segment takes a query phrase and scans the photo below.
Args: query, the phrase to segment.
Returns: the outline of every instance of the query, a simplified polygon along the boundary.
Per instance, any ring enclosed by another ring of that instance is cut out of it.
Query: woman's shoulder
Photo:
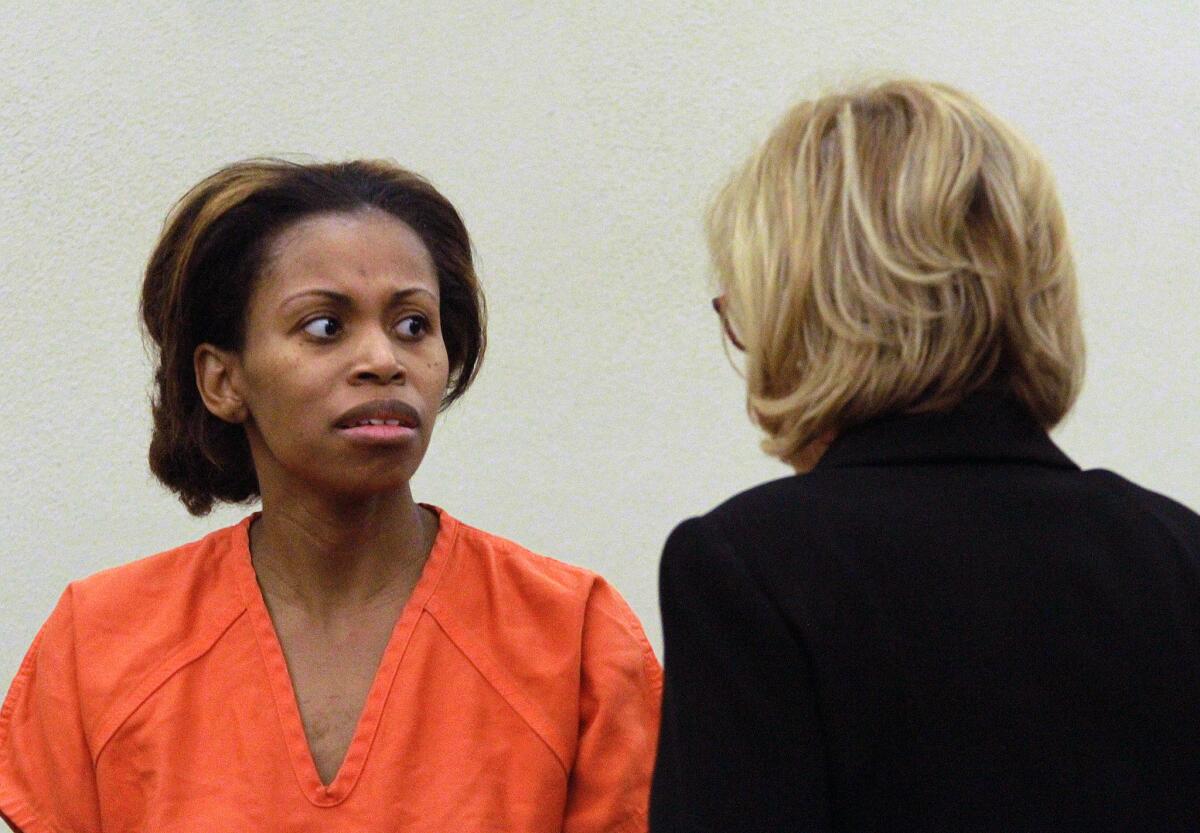
[[[442,520],[452,534],[452,558],[426,608],[448,639],[569,765],[578,732],[581,698],[596,696],[650,703],[656,713],[662,674],[636,615],[614,587],[596,572],[539,554],[511,540],[455,520],[442,511]],[[616,693],[589,695],[592,685],[611,685],[619,689]]]
[[[208,611],[212,604],[237,600],[231,579],[232,561],[245,546],[247,519],[235,525],[216,530],[194,541],[102,571],[71,583],[68,588],[76,620],[91,618],[119,628],[122,622],[141,628],[167,620],[184,618],[191,619]]]
[[[1090,503],[1102,511],[1104,520],[1110,523],[1120,523],[1130,527],[1152,527],[1174,539],[1187,550],[1200,552],[1200,514],[1178,500],[1140,485],[1111,470],[1097,468],[1080,472],[1080,479],[1087,484]]]
[[[91,575],[68,585],[46,629],[70,640],[79,661],[83,685],[93,689],[99,698],[187,655],[190,649],[210,645],[245,608],[230,574],[239,533],[244,536],[245,522],[213,532],[198,540]]]
[[[442,512],[443,523],[453,524],[453,559],[428,606],[433,615],[478,635],[486,634],[488,641],[500,644],[515,636],[514,648],[519,651],[531,647],[525,640],[535,633],[538,643],[548,650],[579,651],[580,635],[590,621],[600,618],[618,623],[631,642],[643,645],[645,637],[635,614],[616,589],[597,572],[537,553],[511,540],[454,519]]]
[[[841,484],[828,482],[832,479],[825,472],[813,472],[803,475],[789,475],[752,486],[727,498],[716,505],[684,520],[679,526],[708,540],[741,540],[749,533],[751,537],[777,526],[781,515],[786,515],[790,522],[803,524],[808,518],[818,518],[838,509],[838,504],[843,502]]]
[[[455,566],[458,580],[470,584],[481,582],[494,585],[494,589],[511,589],[534,595],[543,601],[559,600],[563,602],[579,601],[585,599],[595,584],[604,580],[596,572],[536,552],[508,538],[488,532],[454,518],[442,510],[442,520],[454,525],[452,545],[455,551]]]
[[[245,608],[227,575],[229,555],[235,552],[239,525],[216,531],[197,541],[71,582],[39,632],[10,693],[10,701],[26,689],[52,691],[58,697],[77,702],[84,729],[92,741],[100,742],[106,731],[150,691],[216,642]]]

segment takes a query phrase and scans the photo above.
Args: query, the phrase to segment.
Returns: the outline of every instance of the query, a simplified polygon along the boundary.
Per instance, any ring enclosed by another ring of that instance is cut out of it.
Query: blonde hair
[[[767,434],[763,449],[785,460],[794,458],[820,438],[887,414],[950,409],[983,385],[1005,384],[1044,426],[1052,427],[1069,411],[1082,381],[1083,343],[1077,308],[1075,274],[1063,218],[1049,170],[1033,148],[972,98],[945,85],[899,80],[801,103],[789,111],[763,145],[726,184],[708,212],[707,233],[730,326],[745,346],[749,412]]]

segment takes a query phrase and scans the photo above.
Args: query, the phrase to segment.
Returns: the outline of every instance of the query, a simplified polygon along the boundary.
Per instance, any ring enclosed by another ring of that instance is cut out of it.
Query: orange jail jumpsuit
[[[248,543],[250,518],[190,544],[71,584],[29,650],[0,712],[0,813],[25,833],[198,833],[227,832],[412,833],[624,833],[647,830],[648,791],[657,737],[662,672],[635,616],[611,586],[591,572],[530,553],[516,544],[460,523],[439,508],[440,527],[425,569],[391,636],[341,769],[331,784],[322,785],[311,758],[282,652],[252,568]]]

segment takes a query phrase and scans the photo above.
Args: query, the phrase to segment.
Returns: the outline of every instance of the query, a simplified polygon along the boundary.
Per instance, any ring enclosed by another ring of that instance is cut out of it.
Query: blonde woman
[[[1068,413],[1081,383],[1083,354],[1071,252],[1050,173],[1033,149],[973,99],[944,85],[896,81],[801,103],[719,193],[707,228],[721,293],[716,305],[733,342],[744,347],[749,413],[765,433],[764,449],[795,467],[799,475],[757,487],[678,527],[667,541],[660,573],[666,673],[662,729],[652,793],[652,831],[1196,830],[1200,802],[1200,516],[1109,471],[1082,471],[1046,435]]]

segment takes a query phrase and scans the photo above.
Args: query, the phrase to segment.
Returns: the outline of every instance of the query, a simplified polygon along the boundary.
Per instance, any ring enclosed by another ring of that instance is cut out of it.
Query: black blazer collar
[[[1021,462],[1078,470],[1078,466],[1058,448],[1021,402],[1007,392],[988,389],[975,393],[954,409],[946,412],[897,415],[877,420],[846,431],[834,441],[817,464],[817,468],[908,463],[970,461]]]

